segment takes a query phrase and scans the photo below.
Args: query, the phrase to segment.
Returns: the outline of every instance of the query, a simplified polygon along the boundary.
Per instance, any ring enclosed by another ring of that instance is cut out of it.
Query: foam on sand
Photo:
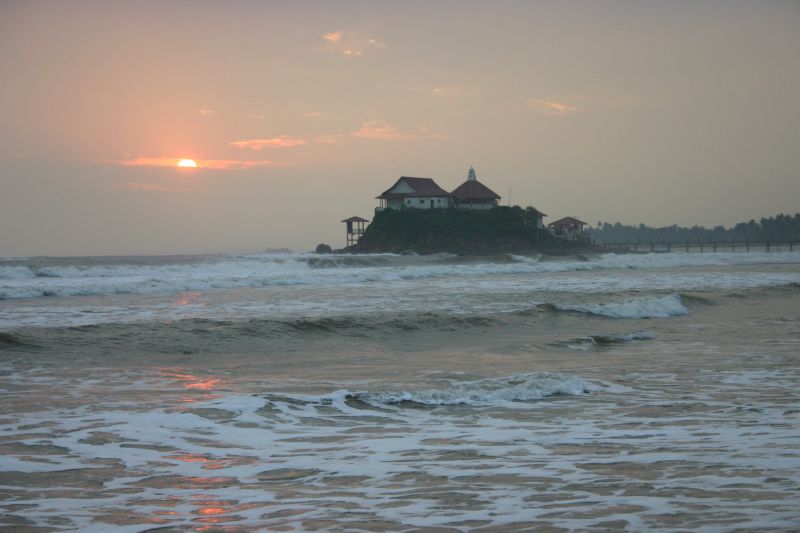
[[[471,519],[486,527],[556,526],[572,530],[605,530],[611,522],[636,531],[710,530],[734,523],[743,530],[792,529],[799,515],[791,497],[798,485],[796,393],[797,369],[787,368],[778,373],[709,371],[699,376],[706,387],[699,392],[695,382],[671,373],[627,374],[628,386],[613,383],[592,385],[580,378],[554,374],[517,374],[504,377],[451,382],[450,386],[424,392],[351,394],[345,391],[306,396],[295,393],[209,395],[191,388],[192,401],[180,405],[154,400],[175,384],[130,373],[121,381],[118,372],[84,383],[32,371],[2,370],[0,386],[36,383],[58,398],[83,397],[95,386],[114,395],[99,406],[60,401],[44,409],[7,414],[0,423],[9,450],[0,458],[5,490],[15,505],[0,517],[0,524],[88,531],[203,528],[364,530],[377,524],[397,530],[447,528]],[[524,401],[550,394],[575,394],[556,401]],[[141,402],[142,391],[148,391],[153,400]],[[417,409],[406,401],[431,406]],[[597,393],[582,395],[588,387]]]

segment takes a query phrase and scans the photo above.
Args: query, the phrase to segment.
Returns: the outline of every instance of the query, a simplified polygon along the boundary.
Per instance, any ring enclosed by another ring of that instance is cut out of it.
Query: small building
[[[459,208],[476,209],[490,209],[497,206],[501,197],[482,183],[477,180],[476,174],[474,168],[470,167],[466,181],[456,188],[452,193],[455,200],[455,207]]]
[[[446,208],[454,207],[454,196],[437,185],[433,179],[429,178],[407,177],[403,176],[399,178],[395,184],[376,198],[380,200],[380,205],[375,211],[379,211],[386,208],[397,209],[401,207],[423,209]]]
[[[347,246],[351,246],[357,243],[360,238],[364,233],[366,228],[365,225],[370,221],[357,216],[354,216],[340,221],[346,224],[346,230]]]
[[[549,224],[548,226],[555,237],[567,240],[580,240],[587,239],[588,237],[584,227],[588,224],[574,217],[565,217]]]
[[[544,230],[545,226],[543,221],[543,217],[549,216],[544,213],[531,206],[525,207],[525,216],[524,223],[526,226],[529,225],[540,231]]]

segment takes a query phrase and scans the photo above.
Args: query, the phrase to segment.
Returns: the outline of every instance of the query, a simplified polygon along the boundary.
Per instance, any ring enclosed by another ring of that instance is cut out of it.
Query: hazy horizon
[[[513,204],[532,205],[550,215],[545,222],[569,215],[585,220],[661,226],[724,225],[800,211],[800,152],[797,148],[800,83],[800,4],[790,1],[669,3],[601,2],[272,3],[232,2],[10,2],[0,4],[0,113],[0,256],[162,254],[243,252],[285,247],[304,252],[323,242],[338,248],[344,246],[344,218],[355,215],[371,219],[377,196],[401,176],[433,177],[445,190],[457,187],[473,165],[480,180]],[[200,168],[176,168],[180,159],[194,159]]]

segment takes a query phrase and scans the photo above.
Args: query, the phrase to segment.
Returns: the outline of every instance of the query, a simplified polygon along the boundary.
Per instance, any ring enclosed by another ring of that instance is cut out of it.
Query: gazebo
[[[577,240],[587,238],[583,227],[588,224],[574,217],[568,216],[553,222],[548,225],[554,236],[567,240]]]
[[[352,217],[342,220],[346,225],[347,247],[356,244],[365,231],[366,227],[365,225],[370,221],[357,216],[352,216]]]

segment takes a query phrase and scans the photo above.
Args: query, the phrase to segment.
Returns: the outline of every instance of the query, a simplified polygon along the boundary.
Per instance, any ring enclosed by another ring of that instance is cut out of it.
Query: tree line
[[[644,224],[634,225],[626,225],[619,223],[598,222],[597,228],[588,228],[589,236],[599,243],[642,242],[669,242],[673,243],[696,242],[763,242],[800,241],[800,213],[793,215],[780,214],[774,217],[762,218],[758,221],[741,222],[729,228],[720,225],[709,229],[701,226],[683,227],[676,225],[655,228]]]

